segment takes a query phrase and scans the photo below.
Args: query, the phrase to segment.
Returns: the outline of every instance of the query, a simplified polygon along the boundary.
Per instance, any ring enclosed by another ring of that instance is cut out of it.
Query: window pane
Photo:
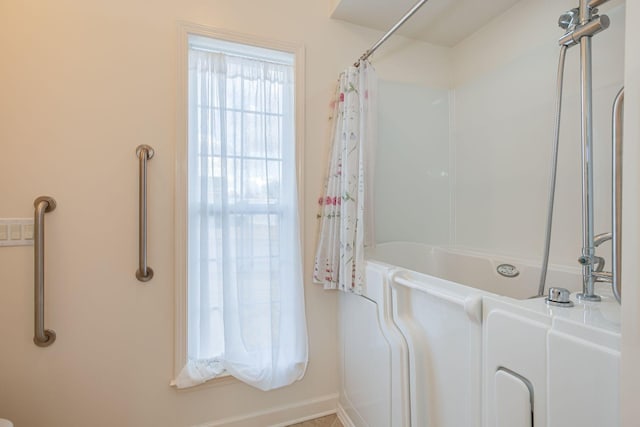
[[[293,66],[208,52],[198,52],[190,77],[199,82],[190,93],[190,122],[195,128],[189,130],[191,148],[189,162],[189,259],[189,322],[190,358],[210,358],[225,353],[225,344],[239,339],[241,347],[248,351],[266,348],[271,345],[272,336],[278,329],[279,316],[280,286],[287,272],[282,266],[292,266],[291,241],[283,241],[282,236],[298,235],[290,229],[298,225],[290,220],[283,222],[283,218],[297,218],[295,213],[285,213],[285,209],[296,209],[295,185],[283,186],[283,168],[295,171],[293,141],[284,137],[293,134]],[[234,320],[233,330],[240,336],[225,336],[225,318]]]

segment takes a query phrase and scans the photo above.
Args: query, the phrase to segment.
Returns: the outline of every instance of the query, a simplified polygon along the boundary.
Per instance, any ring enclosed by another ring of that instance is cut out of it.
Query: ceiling
[[[443,46],[452,47],[476,31],[488,22],[505,11],[520,0],[494,0],[490,1],[472,0],[428,0],[416,14],[399,29],[396,33],[412,38]],[[331,18],[345,21],[355,24],[384,31],[389,29],[415,4],[417,0],[330,0]]]

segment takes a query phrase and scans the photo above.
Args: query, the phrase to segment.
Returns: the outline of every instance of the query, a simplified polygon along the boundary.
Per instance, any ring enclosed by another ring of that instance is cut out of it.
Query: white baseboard
[[[344,409],[340,403],[339,401],[337,404],[337,416],[339,420],[340,420],[344,427],[355,427],[355,425],[349,417]]]
[[[338,394],[332,394],[308,400],[278,407],[263,411],[251,413],[237,417],[228,418],[200,424],[193,427],[262,427],[266,426],[273,427],[282,427],[320,417],[336,413],[336,409],[338,404]]]

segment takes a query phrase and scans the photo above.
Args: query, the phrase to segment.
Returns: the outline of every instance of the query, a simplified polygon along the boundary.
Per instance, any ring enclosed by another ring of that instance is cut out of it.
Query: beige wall
[[[338,392],[335,295],[306,282],[306,304],[310,341],[310,364],[303,381],[278,391],[264,393],[237,382],[178,392],[168,386],[173,374],[174,346],[173,177],[177,131],[178,21],[185,21],[275,39],[302,43],[306,46],[305,235],[305,264],[308,278],[315,241],[315,203],[324,171],[326,146],[325,131],[329,94],[336,76],[381,34],[328,19],[325,1],[273,0],[187,0],[39,1],[1,0],[0,9],[0,218],[33,216],[33,199],[42,194],[54,196],[59,208],[47,216],[47,327],[55,329],[59,337],[53,346],[42,350],[33,344],[32,248],[0,248],[0,418],[10,418],[19,426],[185,426],[238,416],[313,399],[330,399]],[[446,51],[397,38],[377,59],[381,78],[447,86]],[[157,273],[146,286],[135,279],[137,249],[137,166],[134,148],[141,143],[152,145],[157,152],[150,164],[150,264]]]

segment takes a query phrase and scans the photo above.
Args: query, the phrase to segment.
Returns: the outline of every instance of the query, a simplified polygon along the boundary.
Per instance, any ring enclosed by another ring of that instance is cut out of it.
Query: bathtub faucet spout
[[[593,256],[594,262],[596,266],[593,272],[593,276],[594,276],[597,282],[605,282],[610,283],[612,280],[612,272],[603,271],[605,264],[605,260],[603,257]],[[607,241],[612,240],[612,235],[611,231],[606,233],[602,233],[594,237],[594,246],[597,248],[602,244]]]

